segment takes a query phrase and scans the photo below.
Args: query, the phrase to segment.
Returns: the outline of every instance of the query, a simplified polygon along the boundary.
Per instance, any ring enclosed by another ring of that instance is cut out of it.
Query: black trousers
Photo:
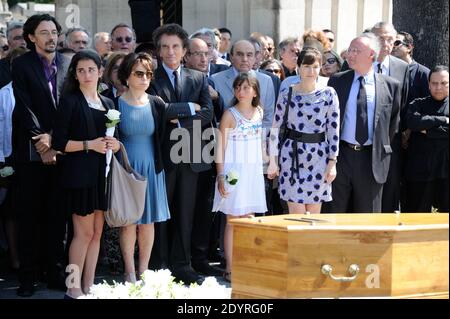
[[[401,189],[402,173],[403,165],[405,158],[405,153],[401,147],[401,134],[397,133],[392,144],[393,152],[391,155],[390,165],[388,175],[386,182],[383,186],[382,203],[382,213],[392,213],[395,211],[400,210],[400,201],[402,196]]]
[[[189,164],[181,163],[166,173],[166,185],[171,217],[167,222],[168,248],[169,266],[172,271],[177,272],[190,267],[191,257],[191,240],[194,217],[194,211],[196,198],[198,177],[198,173],[193,171]]]
[[[449,212],[449,179],[439,179],[431,181],[414,181],[407,182],[407,189],[408,197],[406,201],[404,212],[415,213],[431,212],[432,207],[436,208],[440,212]]]
[[[62,212],[57,189],[58,166],[47,166],[37,162],[21,164],[16,166],[17,182],[16,189],[22,200],[16,202],[18,221],[18,240],[20,267],[19,274],[20,284],[27,285],[33,284],[38,279],[37,275],[47,271],[47,277],[52,279],[64,272],[65,257],[64,252],[64,243],[66,228],[67,216]]]
[[[209,170],[198,174],[198,178],[196,200],[194,214],[194,220],[192,232],[192,245],[191,249],[192,255],[192,263],[195,264],[208,262],[208,256],[210,249],[213,222],[217,213],[213,213],[212,211],[215,189],[216,174],[214,167]]]
[[[332,185],[332,201],[323,203],[322,212],[327,213],[370,213],[381,212],[381,198],[383,186],[375,181],[372,171],[372,148],[369,147],[359,151],[352,150],[347,144],[341,143],[340,145],[339,156],[336,168],[337,170],[337,176]]]

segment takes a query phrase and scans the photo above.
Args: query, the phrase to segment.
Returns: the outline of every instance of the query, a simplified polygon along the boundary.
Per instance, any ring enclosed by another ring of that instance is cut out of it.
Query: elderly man
[[[202,28],[193,33],[190,37],[190,39],[196,38],[201,39],[207,44],[208,50],[208,70],[207,75],[210,76],[214,74],[225,70],[229,68],[230,63],[227,61],[219,57],[215,57],[216,51],[215,53],[215,48],[217,44],[215,35],[212,29]]]
[[[377,59],[379,48],[379,41],[373,34],[367,33],[356,38],[351,42],[348,52],[348,62],[352,70],[335,74],[329,79],[329,85],[335,89],[338,95],[341,115],[340,152],[337,164],[337,179],[332,183],[333,201],[324,203],[323,211],[330,213],[370,213],[381,212],[381,197],[384,184],[387,178],[392,151],[391,145],[394,135],[398,128],[398,123],[400,108],[400,89],[398,81],[387,76],[374,72],[373,64]]]
[[[91,41],[89,32],[85,29],[81,27],[76,27],[78,28],[72,28],[67,31],[66,34],[65,43],[66,41],[66,47],[78,52],[87,48],[90,46]]]
[[[133,28],[132,28],[126,24],[121,23],[117,25],[112,29],[111,34],[111,47],[112,51],[119,51],[124,52],[128,54],[135,51],[136,45],[136,34]]]
[[[110,52],[111,50],[111,38],[109,33],[105,32],[99,32],[94,35],[94,43],[95,49],[97,52],[101,57]]]
[[[390,76],[400,82],[401,92],[401,100],[400,123],[399,128],[392,145],[393,155],[392,153],[391,165],[388,178],[383,190],[383,200],[382,212],[393,212],[399,210],[400,199],[401,195],[401,186],[400,186],[402,166],[401,153],[401,144],[407,144],[407,133],[402,135],[406,128],[404,121],[404,117],[406,113],[406,105],[408,99],[409,83],[409,72],[407,63],[391,55],[396,37],[397,32],[392,24],[385,22],[379,22],[373,26],[372,31],[378,38],[380,42],[380,50],[377,61],[373,63],[375,72]]]
[[[297,75],[297,57],[301,50],[301,46],[298,38],[290,37],[281,42],[279,45],[279,49],[280,57],[285,73],[286,78],[290,76]]]
[[[261,98],[261,105],[264,109],[263,126],[266,128],[270,129],[272,123],[275,101],[274,87],[270,77],[260,72],[256,72],[252,70],[255,60],[255,48],[252,43],[246,40],[239,40],[231,47],[231,57],[232,67],[229,69],[218,73],[212,76],[215,86],[217,90],[223,98],[225,103],[225,108],[231,107],[234,96],[233,82],[239,73],[245,72],[249,72],[254,74],[258,80],[260,86]]]
[[[10,51],[18,47],[26,48],[26,43],[23,37],[23,23],[19,22],[10,22],[7,29],[6,34],[7,41],[8,45]],[[11,82],[12,78],[11,77],[11,68],[9,63],[7,59],[0,59],[0,88]]]

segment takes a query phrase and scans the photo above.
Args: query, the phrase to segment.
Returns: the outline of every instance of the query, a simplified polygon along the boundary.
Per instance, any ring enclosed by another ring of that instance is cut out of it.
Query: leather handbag
[[[111,170],[111,180],[109,184],[109,207],[105,214],[105,220],[110,227],[121,227],[133,224],[140,220],[144,211],[147,183],[147,179],[138,173],[130,166],[126,150],[123,144],[120,143],[120,152],[122,159],[122,165],[114,154],[112,157]]]

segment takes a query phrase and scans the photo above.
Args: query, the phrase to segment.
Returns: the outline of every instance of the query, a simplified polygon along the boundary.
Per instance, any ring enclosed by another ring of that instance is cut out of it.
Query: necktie
[[[178,73],[176,70],[174,72],[173,70],[174,80],[174,90],[177,101],[180,101],[181,97],[181,87],[179,78]]]
[[[360,76],[358,79],[360,83],[359,89],[357,97],[357,103],[356,126],[356,131],[355,138],[358,143],[362,146],[368,139],[368,126],[367,103],[367,97],[365,88],[364,83],[364,77]]]
[[[377,73],[382,74],[382,67],[381,63],[378,63],[377,69]]]

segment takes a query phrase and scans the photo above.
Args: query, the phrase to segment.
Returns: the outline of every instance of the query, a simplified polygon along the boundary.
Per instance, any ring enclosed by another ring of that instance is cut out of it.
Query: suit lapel
[[[374,127],[374,131],[376,130],[377,124],[380,116],[381,110],[381,106],[380,99],[383,93],[384,82],[383,78],[380,74],[376,73],[375,74],[375,106]]]
[[[56,80],[57,90],[57,99],[56,103],[58,104],[61,93],[63,89],[65,79],[67,72],[68,67],[70,63],[70,60],[63,55],[59,53],[57,53],[57,76]]]
[[[232,92],[234,91],[233,86],[234,78],[235,80],[234,72],[233,68],[230,68],[225,75],[227,79],[226,82],[226,84],[231,91]]]
[[[31,66],[43,88],[48,98],[51,102],[54,107],[56,108],[55,102],[52,94],[49,87],[45,74],[44,67],[37,53],[34,53],[35,61],[36,59],[35,63],[31,63]]]
[[[189,100],[189,94],[191,93],[192,89],[192,81],[190,80],[192,77],[191,73],[187,69],[183,68],[181,70],[181,86],[182,90],[181,95],[181,100],[178,102],[187,101]]]
[[[169,78],[166,72],[163,67],[161,67],[157,69],[155,80],[155,88],[158,94],[162,97],[164,101],[169,102],[173,102],[177,100],[175,94],[173,87]]]

